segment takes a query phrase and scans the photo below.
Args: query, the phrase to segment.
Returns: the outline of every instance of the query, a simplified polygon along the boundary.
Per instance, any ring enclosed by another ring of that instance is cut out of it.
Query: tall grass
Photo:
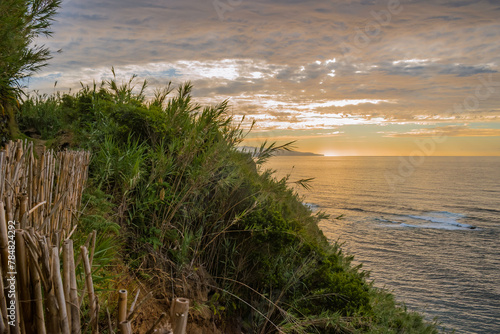
[[[16,116],[20,129],[24,131],[29,131],[40,136],[43,139],[53,138],[62,128],[64,121],[63,107],[61,102],[61,98],[60,94],[52,95],[40,95],[36,93],[28,97],[24,102],[20,111]]]
[[[253,157],[236,149],[244,135],[243,128],[230,116],[227,100],[212,106],[201,106],[192,100],[190,83],[180,85],[174,95],[170,85],[157,92],[150,102],[144,96],[147,81],[136,88],[133,79],[119,84],[114,77],[100,85],[84,86],[80,92],[54,101],[59,108],[64,104],[76,120],[71,126],[82,146],[93,151],[91,176],[96,191],[110,196],[114,220],[119,224],[130,266],[151,271],[159,281],[171,286],[171,293],[194,299],[213,311],[212,318],[222,326],[232,323],[228,319],[241,319],[242,331],[254,333],[352,333],[356,332],[391,333],[435,333],[435,328],[423,321],[421,317],[398,307],[388,293],[375,289],[367,280],[368,274],[351,264],[352,257],[344,255],[339,245],[329,243],[316,224],[324,215],[311,213],[288,183],[288,178],[275,179],[272,171],[263,169],[262,165],[278,149],[290,149],[291,143],[282,147],[271,144],[262,146]],[[107,216],[102,219],[88,216],[89,223],[112,229]],[[307,187],[307,178],[298,184]]]

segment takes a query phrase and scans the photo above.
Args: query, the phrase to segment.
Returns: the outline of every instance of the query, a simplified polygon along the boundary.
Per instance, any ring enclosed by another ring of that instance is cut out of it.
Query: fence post
[[[176,298],[172,304],[171,313],[171,320],[173,328],[173,334],[186,334],[187,321],[189,308],[189,299],[183,298]]]
[[[128,294],[126,289],[122,289],[120,290],[119,291],[118,312],[118,324],[122,324],[121,323],[126,321],[127,319],[127,298]]]

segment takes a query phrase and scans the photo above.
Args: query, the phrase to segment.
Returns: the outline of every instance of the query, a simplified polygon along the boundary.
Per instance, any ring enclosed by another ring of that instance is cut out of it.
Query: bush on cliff
[[[190,83],[181,85],[172,98],[170,86],[156,93],[152,101],[145,99],[145,82],[135,94],[132,80],[120,85],[113,78],[100,86],[86,87],[74,95],[66,95],[45,99],[31,99],[25,108],[31,112],[20,115],[19,123],[26,127],[31,126],[31,116],[46,113],[49,102],[73,117],[62,118],[60,127],[72,129],[80,146],[92,150],[91,179],[96,191],[111,195],[116,220],[122,227],[124,252],[129,265],[171,288],[171,293],[191,298],[202,308],[211,310],[212,316],[221,328],[235,325],[231,319],[239,319],[237,324],[245,333],[345,333],[358,332],[389,333],[435,333],[435,327],[424,322],[420,315],[408,312],[397,305],[388,293],[375,289],[367,280],[367,273],[351,264],[352,257],[344,255],[338,244],[328,242],[316,225],[322,214],[313,214],[290,187],[287,178],[276,180],[272,171],[264,169],[263,163],[273,151],[272,147],[263,147],[256,157],[239,151],[237,147],[244,135],[242,128],[229,114],[227,102],[203,107],[192,101]],[[49,136],[54,134],[49,124],[39,124],[39,131]]]

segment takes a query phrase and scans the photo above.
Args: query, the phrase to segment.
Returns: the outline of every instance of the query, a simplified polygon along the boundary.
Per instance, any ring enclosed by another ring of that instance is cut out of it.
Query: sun
[[[335,157],[340,155],[336,152],[332,151],[327,151],[322,154],[326,157]]]

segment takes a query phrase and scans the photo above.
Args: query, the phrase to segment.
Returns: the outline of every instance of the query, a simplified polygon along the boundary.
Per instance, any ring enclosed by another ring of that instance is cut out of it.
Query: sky
[[[496,0],[327,0],[256,0],[64,0],[53,26],[53,37],[39,39],[55,53],[48,67],[28,80],[28,90],[46,93],[79,89],[80,85],[110,79],[113,66],[119,80],[127,81],[133,74],[149,82],[149,94],[170,82],[177,85],[189,80],[193,83],[195,101],[204,104],[214,104],[228,98],[235,120],[245,116],[244,126],[249,127],[253,119],[257,123],[246,137],[245,145],[256,146],[266,140],[282,143],[296,140],[295,149],[329,155],[390,155],[413,156],[442,155],[500,155],[500,3]]]

